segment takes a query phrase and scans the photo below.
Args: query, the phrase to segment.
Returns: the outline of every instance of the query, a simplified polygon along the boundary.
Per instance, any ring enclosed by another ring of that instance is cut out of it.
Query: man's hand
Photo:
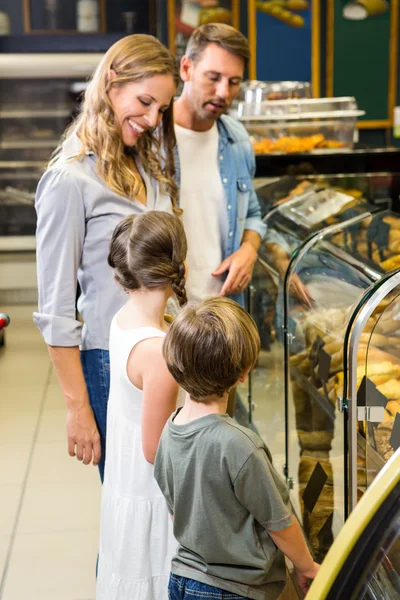
[[[253,245],[248,242],[243,242],[240,248],[230,256],[222,262],[220,266],[211,274],[217,278],[227,271],[229,271],[228,275],[219,295],[224,296],[241,292],[250,284],[255,263],[257,259],[257,253]]]
[[[309,308],[312,308],[312,303],[314,300],[307,288],[298,275],[295,273],[291,275],[289,289],[292,294],[302,303]]]
[[[297,274],[293,272],[290,278],[289,291],[302,303],[309,308],[312,308],[312,304],[314,300],[305,285]],[[286,251],[277,244],[272,243],[267,246],[268,251],[273,255],[274,263],[283,281],[290,263],[290,259]]]
[[[68,409],[67,418],[68,450],[70,457],[76,456],[78,460],[83,462],[83,464],[88,465],[93,461],[94,466],[98,465],[101,457],[101,452],[100,437],[95,420],[94,415],[89,403],[79,407],[75,406]]]
[[[296,581],[301,590],[306,594],[309,589],[309,580],[313,580],[316,576],[320,568],[320,565],[314,562],[311,568],[307,571],[300,571],[295,568],[295,575]]]

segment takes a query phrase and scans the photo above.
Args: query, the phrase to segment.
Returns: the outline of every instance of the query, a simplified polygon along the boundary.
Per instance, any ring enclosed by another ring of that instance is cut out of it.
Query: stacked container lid
[[[310,94],[310,85],[303,82],[251,82],[243,83],[238,102],[232,106],[231,114],[243,123],[252,139],[256,153],[286,152],[306,152],[327,149],[344,149],[352,147],[357,118],[366,113],[358,109],[355,97],[327,98],[311,99]],[[283,99],[277,100],[267,99],[280,93]]]

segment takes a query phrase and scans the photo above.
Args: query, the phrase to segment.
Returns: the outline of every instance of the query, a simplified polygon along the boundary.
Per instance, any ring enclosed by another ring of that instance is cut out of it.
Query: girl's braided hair
[[[139,215],[132,215],[124,219],[116,228],[112,237],[108,262],[113,269],[117,282],[126,290],[131,291],[143,288],[150,289],[165,287],[170,283],[181,307],[187,302],[185,286],[185,262],[187,251],[187,242],[182,222],[178,217],[162,211],[149,211]]]

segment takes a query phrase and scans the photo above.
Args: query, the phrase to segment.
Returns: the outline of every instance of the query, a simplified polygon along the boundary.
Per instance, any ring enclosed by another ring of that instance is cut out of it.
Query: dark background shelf
[[[146,33],[155,34],[156,29],[155,0],[106,0],[106,33],[91,33],[69,32],[76,29],[76,2],[72,0],[59,0],[60,10],[57,18],[63,31],[68,29],[68,33],[46,32],[46,21],[45,0],[31,0],[31,21],[32,33],[25,33],[24,23],[23,0],[1,0],[0,9],[6,12],[10,18],[11,32],[10,36],[0,36],[0,53],[63,52],[104,52],[117,40],[127,35],[122,17],[122,13],[129,11],[136,12],[136,21],[133,33]],[[40,34],[34,31],[40,29]]]
[[[112,44],[125,35],[124,33],[86,34],[49,34],[13,35],[4,37],[0,37],[0,53],[29,53],[86,52],[105,52]]]

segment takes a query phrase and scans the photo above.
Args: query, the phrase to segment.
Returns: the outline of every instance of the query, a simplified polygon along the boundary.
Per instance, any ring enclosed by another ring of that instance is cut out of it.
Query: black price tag
[[[374,383],[365,376],[364,376],[360,385],[357,395],[357,406],[380,406],[385,407],[388,401],[386,397],[379,391]]]
[[[316,504],[324,486],[328,478],[326,473],[320,463],[318,462],[315,467],[306,487],[303,494],[303,499],[304,505],[311,514]]]
[[[357,252],[357,244],[360,238],[361,224],[356,223],[344,229],[345,239],[345,244],[346,248],[352,252]],[[351,219],[358,215],[358,212],[353,209],[355,208],[351,208],[341,212],[342,219],[346,221]],[[349,242],[349,235],[350,237],[350,245]]]
[[[316,367],[318,363],[319,355],[320,351],[325,344],[325,343],[320,336],[317,336],[313,343],[310,351],[309,356],[310,365],[314,368]]]
[[[384,222],[381,218],[377,216],[372,221],[369,226],[367,230],[367,234],[368,250],[369,258],[372,259],[372,245],[375,243],[379,251],[381,261],[384,259],[383,250],[388,248],[389,240],[390,224]]]
[[[328,517],[318,534],[319,546],[321,548],[328,548],[332,545],[333,541],[333,534],[332,527],[334,515],[333,511]]]
[[[397,413],[395,419],[391,436],[389,440],[389,442],[395,452],[397,451],[397,450],[400,446],[400,413]]]
[[[326,383],[328,381],[329,377],[331,361],[331,357],[322,347],[319,352],[318,359],[318,374],[322,382]]]

